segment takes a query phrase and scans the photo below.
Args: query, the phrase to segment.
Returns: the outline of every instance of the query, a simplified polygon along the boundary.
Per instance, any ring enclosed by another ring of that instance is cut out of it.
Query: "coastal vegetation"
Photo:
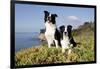
[[[76,29],[73,30],[73,36],[76,42],[78,43],[76,47],[72,48],[72,50],[71,54],[68,54],[68,50],[66,48],[66,52],[64,53],[61,52],[61,47],[58,48],[58,49],[54,46],[50,48],[49,49],[46,43],[42,43],[41,45],[29,48],[23,49],[22,49],[19,51],[15,53],[15,62],[16,66],[24,65],[28,65],[41,64],[45,64],[58,63],[62,63],[77,62],[85,62],[94,61],[95,57],[94,59],[95,52],[94,54],[94,46],[95,48],[94,43],[94,23],[89,22],[85,22],[84,24],[80,26]]]

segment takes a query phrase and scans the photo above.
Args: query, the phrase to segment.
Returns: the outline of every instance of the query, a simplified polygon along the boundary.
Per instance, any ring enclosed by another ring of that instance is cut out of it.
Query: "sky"
[[[59,26],[63,25],[67,26],[68,25],[72,25],[74,29],[75,28],[76,28],[81,25],[85,22],[87,21],[91,22],[89,21],[94,21],[94,8],[90,8],[76,7],[69,7],[55,6],[39,5],[34,5],[30,4],[32,5],[26,4],[16,4],[15,7],[15,32],[40,32],[40,28],[41,29],[45,28],[44,17],[44,10],[46,10],[50,12],[52,14],[57,14],[58,16],[56,19],[56,24],[59,29]]]

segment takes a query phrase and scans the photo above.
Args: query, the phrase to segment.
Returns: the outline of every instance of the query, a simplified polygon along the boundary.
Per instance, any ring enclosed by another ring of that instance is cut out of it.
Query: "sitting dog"
[[[73,38],[71,32],[72,34],[72,26],[70,25],[69,24],[66,28],[63,24],[62,26],[60,26],[61,37],[61,41],[62,51],[63,54],[65,51],[65,49],[69,49],[68,54],[70,54],[71,50],[72,45],[73,46],[76,46],[76,43]]]
[[[59,30],[57,28],[56,24],[56,20],[57,14],[50,14],[50,12],[46,11],[44,11],[44,18],[45,26],[46,32],[45,30],[45,35],[48,45],[49,49],[54,41],[55,44],[57,49],[59,45],[60,46],[61,46],[60,39],[61,38]]]

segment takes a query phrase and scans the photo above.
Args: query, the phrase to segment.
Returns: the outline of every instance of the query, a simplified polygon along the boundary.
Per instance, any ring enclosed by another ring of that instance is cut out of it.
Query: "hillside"
[[[63,54],[61,51],[61,50],[60,46],[57,50],[55,47],[48,48],[47,45],[48,44],[43,44],[39,46],[25,49],[19,50],[21,51],[14,53],[16,54],[15,57],[16,66],[23,65],[27,65],[40,64],[44,64],[57,63],[61,63],[76,62],[81,62],[94,61],[94,23],[92,23],[86,22],[77,29],[74,29],[73,32],[74,38],[77,43],[81,43],[79,44],[77,44],[77,46],[73,48],[71,54],[68,55],[68,50],[65,50],[67,51]]]
[[[93,34],[94,30],[94,23],[90,22],[85,22],[84,24],[79,26],[78,28],[73,30],[73,35],[75,36],[76,35],[80,35],[85,34],[89,35]]]

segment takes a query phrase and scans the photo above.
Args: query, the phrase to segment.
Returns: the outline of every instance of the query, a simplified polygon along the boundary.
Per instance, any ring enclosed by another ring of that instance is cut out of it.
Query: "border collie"
[[[72,53],[71,52],[71,47],[77,46],[76,45],[76,43],[73,38],[72,33],[72,26],[70,25],[69,24],[66,28],[63,24],[62,26],[60,26],[61,37],[61,41],[62,51],[63,54],[65,51],[65,49],[69,49],[68,54]]]
[[[60,41],[60,33],[58,29],[57,30],[56,21],[57,14],[51,14],[50,12],[46,11],[44,11],[44,18],[45,26],[46,32],[45,30],[45,35],[48,45],[49,49],[53,43],[54,42],[56,46],[57,49],[59,45],[60,46],[61,46]]]

